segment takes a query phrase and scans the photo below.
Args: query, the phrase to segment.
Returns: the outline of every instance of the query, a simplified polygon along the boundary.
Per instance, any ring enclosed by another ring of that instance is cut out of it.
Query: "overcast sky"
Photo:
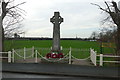
[[[100,26],[100,22],[103,18],[102,14],[103,15],[104,15],[103,13],[101,14],[102,11],[99,10],[97,6],[92,5],[89,3],[95,3],[103,6],[104,7],[104,0],[16,0],[15,4],[25,1],[26,2],[25,4],[20,6],[20,8],[24,9],[26,12],[26,16],[24,16],[25,19],[23,23],[25,32],[25,36],[30,37],[52,37],[53,31],[53,25],[54,24],[50,23],[50,19],[54,14],[54,12],[59,11],[61,16],[62,17],[64,18],[64,22],[60,24],[61,32],[61,37],[73,37],[73,38],[77,37],[75,36],[84,38],[85,37],[89,37],[93,31],[99,31],[101,24]],[[113,0],[117,2],[120,0]],[[110,1],[112,0],[108,0],[106,1]]]

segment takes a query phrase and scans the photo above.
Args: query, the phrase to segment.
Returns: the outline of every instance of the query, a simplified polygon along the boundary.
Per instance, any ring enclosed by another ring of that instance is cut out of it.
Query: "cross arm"
[[[51,19],[50,17],[50,22],[54,23],[55,19],[54,20],[55,16],[54,15]]]
[[[62,23],[64,19],[60,16],[59,19],[59,23],[61,24]]]

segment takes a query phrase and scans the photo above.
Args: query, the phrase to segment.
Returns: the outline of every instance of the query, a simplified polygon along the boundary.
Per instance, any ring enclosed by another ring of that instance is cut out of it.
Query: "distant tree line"
[[[54,38],[45,38],[33,37],[21,37],[17,35],[16,34],[14,38],[12,38],[6,37],[5,40],[52,40]],[[87,41],[96,41],[91,38],[61,38],[61,40],[74,40]]]
[[[94,32],[96,31],[92,32],[92,33],[90,37],[91,40],[96,40],[104,42],[110,42],[115,43],[116,35],[117,35],[117,31],[114,27],[114,29],[104,28],[103,29],[102,28],[100,32]]]

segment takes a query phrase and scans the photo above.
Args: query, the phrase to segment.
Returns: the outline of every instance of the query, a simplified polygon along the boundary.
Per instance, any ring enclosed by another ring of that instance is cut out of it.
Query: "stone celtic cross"
[[[60,49],[60,25],[63,21],[63,18],[61,17],[59,12],[54,12],[54,15],[51,19],[50,17],[50,22],[54,23],[53,24],[53,41],[52,48],[52,52],[58,52],[58,54],[61,50]]]

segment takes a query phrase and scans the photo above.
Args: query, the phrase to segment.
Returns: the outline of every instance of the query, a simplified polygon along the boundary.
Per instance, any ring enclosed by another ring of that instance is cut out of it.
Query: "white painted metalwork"
[[[38,61],[37,59],[38,55],[37,56],[38,52],[36,49],[35,54],[35,63],[39,62]]]
[[[106,57],[112,57],[110,58],[118,57],[116,58],[120,57],[120,56],[107,55],[99,54],[101,55],[96,55],[100,57],[100,61],[97,61],[100,63],[100,67],[101,65],[102,67],[104,62],[111,63],[120,63],[120,61],[104,61],[103,58]]]
[[[95,51],[93,51],[95,50],[90,48],[90,59],[95,66],[96,66],[96,56],[97,52]]]
[[[26,58],[26,48],[24,46],[24,61]]]
[[[6,58],[8,59],[8,63],[11,63],[12,61],[12,54],[11,56],[12,52],[10,51],[6,52],[0,52],[0,54],[7,54],[9,56],[7,57],[0,56],[2,57],[0,57],[1,59]]]
[[[11,63],[11,61],[12,55],[11,57],[12,52],[10,51],[8,51],[8,63]]]
[[[104,65],[103,64],[103,54],[100,54],[100,66]]]
[[[70,46],[69,57],[69,64],[71,64],[71,48]]]

